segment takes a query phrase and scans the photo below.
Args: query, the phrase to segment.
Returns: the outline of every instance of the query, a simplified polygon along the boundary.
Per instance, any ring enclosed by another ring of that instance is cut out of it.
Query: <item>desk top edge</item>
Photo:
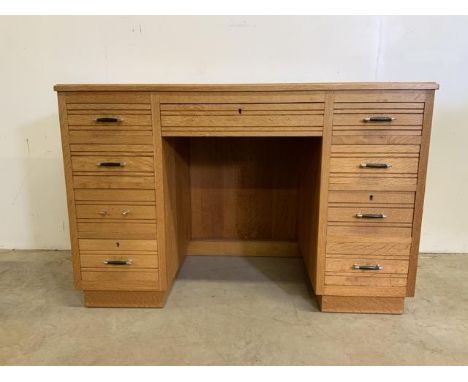
[[[54,86],[54,90],[58,92],[103,91],[150,91],[154,92],[163,91],[190,91],[194,92],[205,91],[315,91],[338,90],[435,90],[439,89],[439,84],[432,82],[338,82],[334,83],[268,83],[246,84],[58,84]]]

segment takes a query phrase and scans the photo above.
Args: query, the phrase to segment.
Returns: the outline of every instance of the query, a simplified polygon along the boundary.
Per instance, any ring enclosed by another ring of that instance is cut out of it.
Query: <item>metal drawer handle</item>
[[[109,265],[130,265],[132,264],[132,260],[131,259],[127,260],[118,260],[106,259],[104,262],[104,264]]]
[[[114,117],[99,117],[95,119],[96,124],[97,123],[118,123],[122,121],[120,118]]]
[[[368,163],[364,162],[360,164],[360,168],[371,168],[386,169],[391,167],[393,166],[389,163]]]
[[[128,164],[125,162],[99,162],[95,165],[102,167],[124,167]]]
[[[388,116],[371,116],[363,119],[364,122],[391,122],[395,120],[396,118]]]
[[[360,213],[356,213],[355,217],[357,218],[364,219],[383,219],[387,217],[388,216],[382,213],[364,213],[358,212]]]
[[[359,270],[382,270],[384,267],[378,264],[374,265],[362,265],[354,264],[352,267],[352,269]]]
[[[131,211],[127,209],[123,210],[122,210],[121,214],[124,216],[127,216]]]

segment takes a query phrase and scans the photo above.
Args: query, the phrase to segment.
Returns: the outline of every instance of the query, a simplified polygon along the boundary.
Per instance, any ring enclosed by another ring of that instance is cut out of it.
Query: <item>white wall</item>
[[[437,92],[430,158],[421,251],[468,252],[468,172],[467,168],[468,116],[468,18],[456,17],[0,17],[0,102],[1,108],[0,131],[0,248],[69,248],[65,192],[56,101],[52,88],[55,83],[199,83],[278,82],[378,81],[438,81],[442,88]]]

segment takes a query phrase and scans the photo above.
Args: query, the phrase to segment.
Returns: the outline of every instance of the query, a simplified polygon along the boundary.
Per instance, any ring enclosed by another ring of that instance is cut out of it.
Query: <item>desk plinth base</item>
[[[317,296],[318,303],[321,311],[325,312],[348,313],[371,313],[394,314],[402,314],[404,310],[404,297],[372,297],[350,296],[330,296],[325,295],[321,296]]]
[[[168,291],[84,291],[84,301],[86,307],[96,307],[137,308],[163,308],[166,302]]]

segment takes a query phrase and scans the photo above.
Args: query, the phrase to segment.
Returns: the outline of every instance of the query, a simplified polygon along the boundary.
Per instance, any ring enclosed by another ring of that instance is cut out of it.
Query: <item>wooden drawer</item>
[[[383,112],[381,113],[374,111],[366,113],[335,113],[333,117],[333,129],[344,129],[344,127],[356,126],[370,128],[374,129],[378,128],[387,129],[391,128],[402,129],[422,129],[423,114],[406,114]],[[392,118],[393,120],[388,122],[378,121],[373,121],[373,118]]]
[[[153,141],[152,128],[147,131],[119,131],[107,130],[85,131],[69,131],[69,139],[70,145],[79,144],[92,144],[115,145],[145,145],[152,144]]]
[[[152,156],[145,157],[141,156],[109,156],[101,155],[91,156],[88,155],[84,156],[72,156],[72,170],[75,171],[109,172],[123,173],[128,172],[154,172],[154,157]]]
[[[92,90],[90,91],[77,91],[79,92],[72,91],[64,93],[67,105],[67,109],[79,107],[77,104],[105,104],[107,108],[108,105],[115,104],[117,105],[126,104],[136,105],[141,104],[150,105],[151,101],[151,92],[130,91],[96,91]]]
[[[367,257],[348,256],[343,258],[339,257],[326,257],[326,267],[325,271],[328,272],[328,275],[335,274],[358,274],[356,275],[365,274],[367,275],[372,274],[397,274],[406,275],[408,271],[409,260],[398,260]],[[355,269],[356,266],[369,266],[371,267],[378,266],[382,269],[375,270],[367,269]]]
[[[331,274],[325,274],[325,285],[344,286],[350,286],[367,287],[367,294],[373,296],[373,287],[406,287],[407,277],[402,275],[394,275],[384,274],[380,275],[374,274],[361,274],[357,275],[337,274],[329,275]]]
[[[98,268],[109,269],[120,268],[124,269],[143,268],[158,268],[158,255],[144,255],[132,254],[124,255],[118,253],[114,254],[81,254],[80,256],[81,268]],[[112,265],[108,263],[113,260],[129,262],[127,265]]]
[[[370,255],[374,256],[392,258],[409,258],[411,243],[411,238],[406,239],[396,236],[393,241],[388,238],[384,239],[380,237],[368,238],[370,237],[357,237],[335,236],[329,235],[326,244],[326,256],[332,256],[336,255],[345,256],[366,256]]]
[[[339,145],[421,145],[421,136],[419,131],[414,134],[405,134],[408,133],[414,133],[414,131],[398,131],[403,134],[395,134],[395,131],[385,130],[381,131],[369,130],[367,131],[357,130],[351,131],[337,131],[333,132],[332,143],[334,146]],[[339,150],[339,148],[335,148],[335,150]]]
[[[363,223],[371,225],[375,225],[391,223],[412,223],[413,219],[413,208],[395,208],[378,206],[380,207],[366,207],[352,206],[348,207],[328,207],[328,222],[347,222],[359,224]]]
[[[67,118],[69,129],[73,129],[73,126],[93,126],[98,129],[102,126],[106,126],[110,127],[117,126],[151,126],[152,122],[152,116],[144,114],[124,114],[116,112],[111,113],[91,114],[68,114]]]
[[[75,175],[73,178],[73,184],[74,188],[106,189],[155,189],[155,181],[154,176],[127,176],[123,175],[109,176],[100,175],[92,176],[79,176]]]
[[[125,202],[145,202],[150,204],[155,202],[155,190],[123,190],[115,189],[117,190],[109,189],[75,189],[74,192],[74,196],[76,201],[102,201]]]
[[[356,156],[358,156],[364,153],[365,154],[379,155],[387,153],[394,154],[419,154],[420,149],[420,145],[382,145],[366,144],[362,145],[355,144],[351,145],[331,145],[331,154],[346,154]]]
[[[154,154],[154,146],[151,144],[142,145],[136,144],[119,145],[107,144],[73,144],[69,146],[72,154],[77,152],[84,153],[103,153],[101,152],[110,153],[148,153]]]
[[[380,157],[376,156],[359,156],[357,157],[332,157],[330,160],[330,172],[335,173],[373,174],[371,173],[382,174],[416,174],[418,170],[418,158],[412,158],[385,156]],[[368,164],[387,164],[392,167],[386,168],[371,168]],[[366,163],[368,167],[361,167]]]
[[[163,134],[174,134],[186,132],[201,132],[205,131],[213,133],[220,132],[258,132],[290,131],[299,130],[310,131],[315,130],[320,132],[323,128],[324,102],[286,103],[256,103],[254,96],[251,103],[207,103],[185,104],[161,104],[161,122]]]
[[[158,270],[136,269],[130,270],[112,269],[103,270],[97,269],[87,269],[81,271],[82,283],[82,288],[85,290],[160,290],[159,274]]]
[[[120,251],[157,251],[157,244],[156,240],[124,240],[94,239],[79,239],[78,242],[80,251],[111,251],[115,252]]]
[[[119,205],[101,204],[76,204],[76,214],[78,219],[100,219],[104,220],[108,219],[131,220],[152,219],[152,220],[156,219],[156,213],[155,206],[135,205],[127,205],[123,204]]]
[[[127,222],[85,222],[79,221],[77,224],[79,238],[124,239],[149,239],[156,238],[156,224],[148,222],[143,223]]]
[[[412,235],[412,231],[411,227],[366,226],[354,224],[349,224],[329,223],[327,229],[327,240],[331,237],[339,237],[344,241],[353,241],[356,239],[364,240],[365,241],[369,240],[373,241],[377,240],[382,241],[392,241],[399,240],[406,241],[406,239],[411,239]],[[347,235],[351,238],[346,238]]]
[[[383,204],[404,204],[413,205],[415,198],[415,192],[397,192],[365,191],[332,191],[334,190],[328,192],[328,199],[329,203],[348,203]]]
[[[355,176],[347,176],[331,175],[329,181],[329,190],[334,191],[364,191],[368,192],[383,191],[409,191],[413,192],[416,191],[417,179],[415,173],[413,177],[384,177],[386,178],[367,176],[365,174],[359,174]]]

